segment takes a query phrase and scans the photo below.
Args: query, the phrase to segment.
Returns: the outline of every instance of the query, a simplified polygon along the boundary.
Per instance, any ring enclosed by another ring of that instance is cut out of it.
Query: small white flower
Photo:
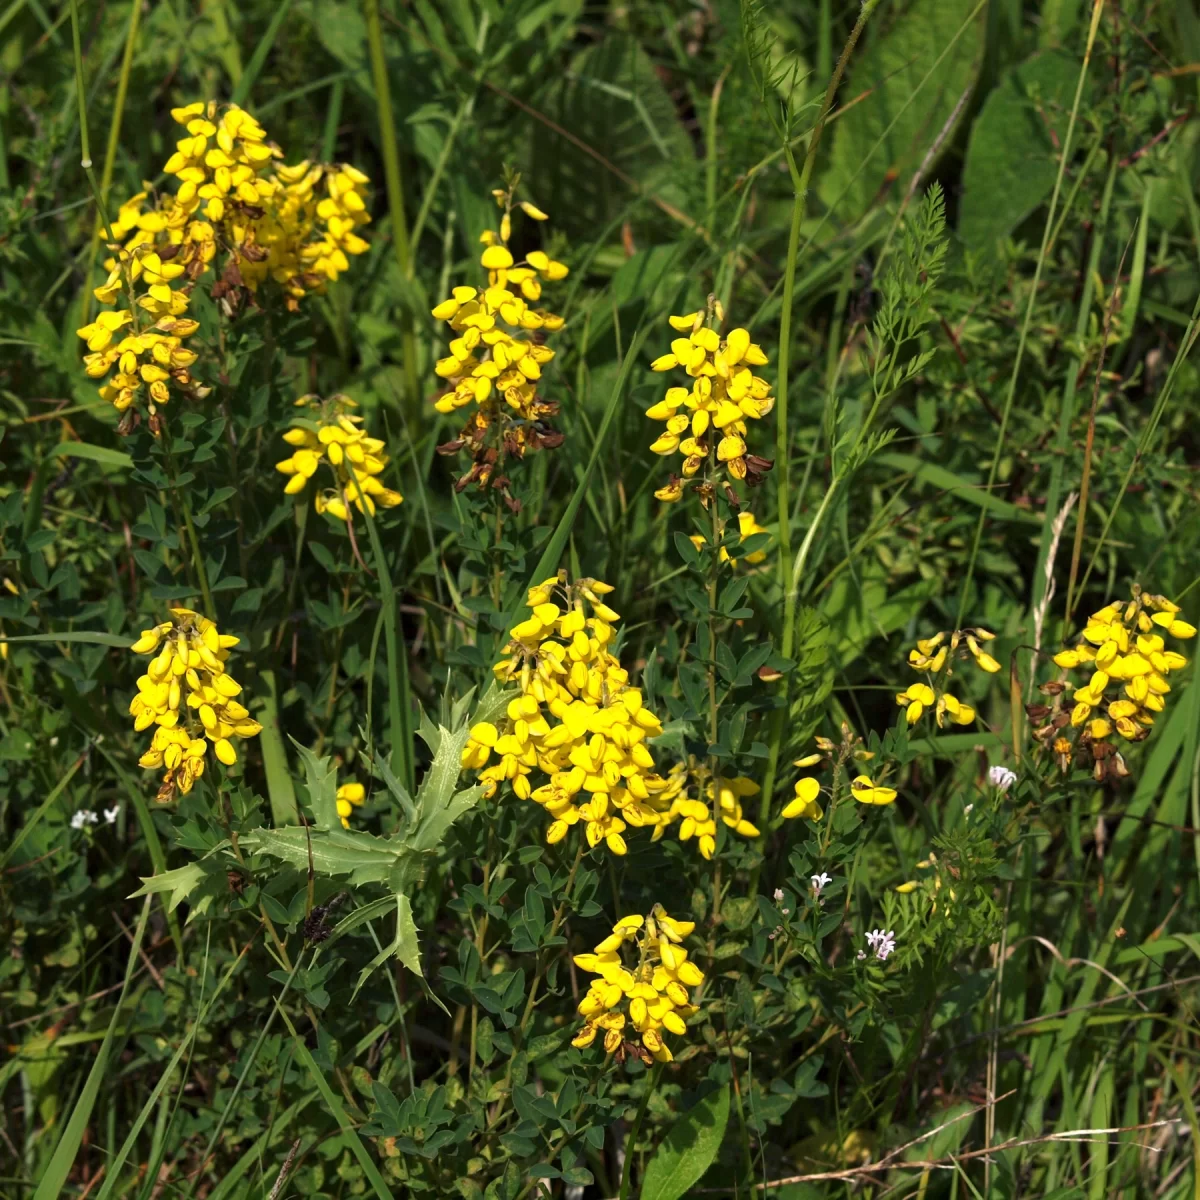
[[[1005,793],[1017,780],[1017,774],[1009,768],[1002,765],[994,765],[989,768],[988,776],[989,780],[1001,793]]]
[[[72,817],[70,821],[70,827],[74,830],[82,829],[86,825],[94,825],[98,823],[98,816],[94,811],[80,809]]]
[[[780,888],[776,888],[773,893],[773,900],[778,904],[784,899],[784,891]]]
[[[111,825],[115,824],[120,811],[121,806],[119,802],[110,809],[104,809],[103,813],[106,825]]]
[[[965,806],[964,811],[964,817],[968,819],[974,807],[973,803],[972,803]]]
[[[896,943],[894,931],[877,930],[868,931],[865,936],[870,947],[878,960],[885,961],[896,948]]]
[[[864,951],[861,950],[857,952],[856,959],[860,961],[865,959],[866,955]]]
[[[814,893],[818,898],[823,889],[832,881],[832,877],[826,873],[822,872],[811,877],[810,883]]]

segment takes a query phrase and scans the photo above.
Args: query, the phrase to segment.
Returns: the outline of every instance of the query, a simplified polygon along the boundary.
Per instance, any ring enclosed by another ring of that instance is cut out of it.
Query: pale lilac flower
[[[782,888],[776,888],[773,893],[773,899],[776,904],[782,902],[784,895]]]
[[[994,765],[989,768],[988,777],[990,782],[1002,793],[1007,792],[1017,779],[1016,773],[1006,766],[1000,765]]]
[[[885,931],[881,929],[866,932],[865,937],[876,958],[881,961],[885,961],[894,951],[896,947],[896,941],[894,931]]]
[[[811,877],[810,883],[815,896],[819,898],[822,890],[832,881],[832,877],[826,873],[822,872]]]

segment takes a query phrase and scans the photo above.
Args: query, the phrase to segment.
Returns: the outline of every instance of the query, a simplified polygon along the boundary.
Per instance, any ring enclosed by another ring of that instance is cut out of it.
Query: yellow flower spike
[[[641,1045],[634,1050],[645,1062],[670,1061],[671,1053],[663,1035],[686,1036],[687,1018],[698,1010],[690,1002],[688,988],[700,986],[704,978],[679,943],[694,932],[694,922],[673,920],[658,904],[647,917],[636,914],[619,919],[611,936],[600,943],[592,953],[575,955],[573,961],[581,970],[597,976],[576,1009],[584,1022],[571,1043],[582,1050],[593,1044],[600,1030],[605,1031],[605,1052],[623,1055],[628,1047],[628,1030],[640,1036]],[[627,966],[623,960],[624,947],[631,944]]]
[[[225,662],[210,649],[215,644],[223,656],[238,639],[223,637],[212,622],[189,609],[177,606],[170,610],[172,619],[144,632],[131,649],[138,654],[153,654],[161,643],[162,647],[137,683],[138,691],[128,706],[137,731],[156,726],[150,749],[138,761],[146,768],[167,768],[157,798],[164,803],[189,792],[203,773],[205,752],[210,744],[218,760],[229,767],[238,761],[234,740],[250,738],[261,732],[262,725],[250,718],[245,707],[233,699],[243,691],[227,672]]]
[[[909,880],[895,887],[894,890],[900,894],[909,894],[916,890],[919,885],[918,881],[914,880]]]

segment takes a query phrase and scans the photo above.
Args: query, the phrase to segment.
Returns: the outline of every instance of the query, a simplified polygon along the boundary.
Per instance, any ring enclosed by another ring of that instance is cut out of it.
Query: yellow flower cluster
[[[516,795],[542,805],[551,819],[546,836],[550,845],[563,840],[572,826],[582,823],[589,847],[604,842],[614,854],[626,853],[625,828],[651,826],[657,841],[669,820],[662,794],[669,784],[657,774],[646,740],[662,733],[660,719],[644,705],[642,691],[628,685],[628,673],[608,650],[619,615],[601,599],[612,591],[611,585],[587,577],[568,586],[565,571],[529,590],[527,601],[532,614],[513,628],[504,656],[493,668],[502,683],[518,682],[520,694],[507,705],[507,721],[500,727],[487,721],[474,725],[462,756],[462,766],[478,770],[488,796],[494,795],[501,780],[509,780]],[[530,778],[535,769],[549,778],[535,789]],[[493,752],[499,760],[489,766]]]
[[[187,608],[171,608],[171,619],[144,631],[130,649],[136,654],[154,654],[144,675],[137,680],[138,693],[128,706],[137,732],[156,726],[150,749],[138,761],[143,768],[167,768],[157,799],[167,802],[178,792],[187,794],[203,772],[209,742],[219,762],[230,766],[238,761],[233,739],[255,737],[263,728],[237,699],[243,689],[225,669],[230,650],[240,639],[220,633],[215,623]]]
[[[447,386],[434,402],[437,411],[448,414],[474,402],[476,409],[456,440],[439,448],[448,454],[468,445],[474,458],[474,469],[460,481],[460,490],[473,480],[485,487],[492,480],[497,462],[505,455],[523,456],[527,450],[560,445],[563,437],[543,424],[559,412],[558,402],[547,401],[537,391],[544,367],[554,358],[555,351],[545,344],[546,335],[561,330],[564,318],[537,306],[544,282],[556,282],[568,275],[568,266],[535,249],[518,262],[509,246],[516,180],[492,193],[503,212],[499,231],[486,230],[480,240],[485,245],[479,261],[487,274],[487,287],[459,286],[431,311],[435,319],[447,322],[452,335],[448,355],[438,361],[434,370]],[[528,201],[515,205],[534,220],[545,221],[548,216]],[[489,429],[495,431],[495,445],[487,445]]]
[[[1179,617],[1180,607],[1164,596],[1148,593],[1135,586],[1129,602],[1114,601],[1091,614],[1076,645],[1054,655],[1054,663],[1065,670],[1082,669],[1091,672],[1087,683],[1073,690],[1070,713],[1059,711],[1033,734],[1044,743],[1051,743],[1065,770],[1074,752],[1091,762],[1097,779],[1127,774],[1122,760],[1109,740],[1113,733],[1132,743],[1147,737],[1158,713],[1163,712],[1171,687],[1166,677],[1187,665],[1186,657],[1166,647],[1163,634],[1182,640],[1196,637],[1196,627]],[[1046,684],[1041,691],[1056,696],[1063,690],[1063,684]],[[1078,732],[1075,747],[1065,735],[1070,728]],[[1039,717],[1049,715],[1046,710],[1030,710]]]
[[[705,860],[711,860],[715,849],[717,829],[713,808],[727,827],[743,837],[758,837],[760,830],[744,816],[742,800],[761,792],[758,784],[744,776],[712,778],[707,766],[692,762],[686,765],[677,763],[669,773],[666,787],[660,795],[660,802],[670,801],[664,824],[679,823],[678,836],[681,843],[696,838],[698,851]]]
[[[585,1022],[571,1044],[579,1048],[589,1047],[602,1032],[605,1051],[622,1059],[630,1052],[647,1064],[672,1061],[673,1056],[664,1039],[664,1031],[680,1036],[685,1035],[687,1018],[697,1011],[687,989],[702,984],[705,976],[689,959],[681,941],[695,930],[694,922],[673,920],[658,904],[648,916],[624,916],[613,927],[612,934],[597,945],[593,952],[574,956],[574,963],[582,970],[597,975],[577,1009]],[[630,942],[637,963],[627,968],[621,953]],[[639,1043],[626,1036],[629,1032],[640,1036]]]
[[[294,419],[293,426],[282,435],[285,441],[296,449],[292,455],[276,464],[276,469],[288,478],[284,493],[294,495],[302,491],[324,461],[331,469],[335,486],[318,490],[314,502],[317,513],[328,512],[339,520],[350,522],[350,504],[373,515],[378,507],[390,508],[400,504],[403,498],[399,492],[385,487],[379,478],[389,461],[382,440],[370,437],[360,427],[363,418],[348,411],[358,406],[349,396],[338,394],[325,401],[310,395],[295,401],[296,406],[308,409],[314,416]]]
[[[101,380],[116,366],[118,370],[99,387],[98,395],[122,413],[130,409],[146,386],[150,414],[170,399],[169,383],[187,394],[197,396],[208,393],[197,386],[188,369],[197,359],[196,353],[183,345],[183,339],[192,335],[198,327],[196,320],[186,317],[188,296],[170,285],[184,270],[151,251],[131,256],[127,265],[132,282],[144,284],[146,289],[137,299],[137,306],[154,321],[150,325],[131,308],[100,311],[95,320],[75,331],[85,342],[88,351],[83,359],[87,376]],[[107,288],[96,288],[96,295],[105,300]]]
[[[335,795],[337,812],[342,825],[346,829],[350,828],[349,818],[355,808],[363,805],[366,795],[365,787],[360,782],[349,782],[338,786]]]
[[[706,503],[716,485],[722,466],[733,478],[757,485],[772,463],[747,452],[747,421],[760,419],[771,411],[774,401],[769,383],[754,374],[751,368],[768,363],[767,357],[745,328],[735,328],[723,339],[717,329],[725,318],[720,303],[711,297],[707,309],[668,318],[671,326],[682,334],[671,343],[671,351],[651,362],[651,370],[663,372],[682,367],[693,381],[690,387],[669,387],[664,398],[647,411],[648,418],[666,422],[666,429],[651,445],[652,452],[664,456],[677,452],[684,456],[681,478],[673,473],[668,484],[654,493],[658,499],[670,502],[679,501],[684,489],[709,461],[709,471],[696,482]]]
[[[348,268],[349,258],[368,249],[356,230],[369,221],[363,191],[368,178],[353,167],[298,164],[290,168],[277,163],[282,154],[251,115],[235,105],[197,102],[171,111],[173,119],[187,130],[162,169],[178,180],[178,191],[152,197],[144,190],[122,205],[111,226],[115,255],[105,262],[109,277],[93,293],[102,303],[115,305],[123,292],[135,301],[130,308],[104,312],[77,332],[88,344],[85,366],[90,377],[101,378],[116,364],[118,371],[99,391],[123,413],[134,404],[143,385],[148,385],[150,415],[169,398],[168,380],[187,394],[206,395],[187,372],[197,356],[180,344],[197,329],[197,322],[186,317],[190,289],[223,250],[228,256],[212,294],[232,313],[243,290],[253,295],[269,277],[280,285],[291,310],[308,291],[318,291]],[[119,342],[114,338],[125,326],[133,326]]]
[[[933,709],[937,726],[942,729],[947,719],[958,725],[969,725],[976,720],[976,710],[949,692],[947,686],[958,661],[972,659],[978,668],[990,674],[1000,671],[1000,665],[979,643],[994,640],[995,635],[983,628],[969,628],[951,633],[939,632],[927,639],[920,639],[909,653],[908,662],[912,669],[925,672],[928,682],[915,683],[896,695],[896,703],[905,708],[906,721],[910,726],[918,722],[927,709]]]

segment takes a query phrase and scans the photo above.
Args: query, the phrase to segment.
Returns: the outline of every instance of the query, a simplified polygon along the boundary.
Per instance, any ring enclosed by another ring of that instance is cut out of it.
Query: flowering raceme
[[[551,845],[564,839],[572,826],[582,823],[589,847],[604,842],[612,853],[625,854],[624,831],[629,827],[652,827],[656,841],[670,820],[664,793],[669,783],[657,774],[646,740],[662,733],[660,719],[645,706],[641,690],[628,686],[628,673],[607,649],[620,616],[603,602],[612,585],[586,578],[568,586],[564,572],[529,590],[527,601],[532,614],[514,627],[504,657],[492,668],[501,683],[517,682],[521,693],[507,705],[507,720],[500,727],[487,721],[474,725],[462,756],[462,766],[477,769],[487,796],[494,795],[501,781],[508,780],[517,796],[541,804],[552,819],[545,836]],[[530,782],[534,770],[548,777],[539,787]],[[499,760],[488,765],[494,752]]]
[[[349,267],[349,258],[368,249],[356,230],[369,221],[363,192],[367,177],[349,165],[280,165],[281,152],[251,115],[236,106],[197,102],[171,111],[173,119],[187,130],[162,170],[179,181],[176,193],[139,193],[122,205],[110,227],[115,255],[105,262],[109,277],[93,293],[104,304],[116,304],[123,292],[133,305],[101,313],[77,332],[88,344],[87,374],[100,379],[116,364],[120,369],[99,391],[123,413],[137,401],[143,385],[147,385],[150,415],[170,397],[169,383],[184,394],[201,397],[208,393],[187,372],[198,356],[181,345],[199,326],[186,315],[192,286],[224,253],[225,259],[211,293],[231,315],[245,295],[255,295],[268,278],[280,285],[287,308],[295,310],[304,294],[320,291]]]
[[[137,680],[138,693],[128,706],[138,732],[156,726],[150,749],[138,761],[143,768],[167,768],[156,799],[168,803],[178,793],[188,793],[203,773],[209,743],[219,761],[229,767],[238,761],[233,741],[257,736],[263,726],[251,718],[247,709],[237,700],[243,687],[225,670],[230,651],[240,639],[220,633],[215,623],[187,608],[171,608],[171,619],[144,631],[130,649],[136,654],[154,654],[144,675]]]
[[[447,356],[439,360],[434,370],[447,386],[434,402],[437,411],[448,414],[473,403],[474,411],[456,439],[439,447],[439,453],[450,454],[466,446],[471,452],[474,466],[456,482],[457,491],[474,482],[481,487],[494,486],[507,495],[507,480],[495,470],[506,456],[523,457],[528,450],[557,447],[563,436],[545,425],[560,410],[557,402],[544,399],[538,391],[543,369],[554,357],[555,351],[545,344],[546,336],[563,328],[564,318],[537,306],[544,282],[558,282],[569,273],[566,265],[535,249],[518,261],[509,247],[516,178],[506,188],[492,192],[503,213],[499,231],[485,231],[480,240],[485,245],[479,262],[487,273],[487,287],[460,286],[432,310],[433,317],[447,323],[452,335]],[[548,216],[530,202],[516,204],[529,217],[540,222]]]
[[[313,499],[317,513],[328,512],[339,520],[350,522],[350,505],[374,515],[377,507],[392,508],[404,500],[399,492],[384,486],[379,478],[389,461],[383,441],[368,436],[360,427],[363,418],[348,411],[358,406],[349,396],[338,394],[325,401],[311,395],[299,398],[295,404],[312,412],[312,416],[294,418],[292,427],[281,436],[296,450],[292,455],[276,464],[276,469],[289,478],[284,493],[295,495],[302,491],[323,462],[331,469],[335,487],[318,489]]]
[[[581,1049],[592,1045],[602,1032],[605,1051],[623,1060],[627,1052],[637,1055],[645,1065],[674,1059],[663,1035],[665,1031],[680,1037],[686,1033],[686,1019],[697,1011],[687,989],[704,983],[704,974],[690,961],[681,941],[695,930],[694,922],[674,920],[657,904],[649,916],[632,915],[621,918],[613,927],[613,933],[597,945],[593,952],[573,956],[577,967],[597,976],[577,1008],[585,1022],[571,1044]],[[636,962],[627,967],[621,952],[631,943]],[[641,1037],[637,1042],[628,1036],[630,1032]]]
[[[753,367],[767,364],[767,357],[744,328],[734,328],[723,339],[716,329],[725,321],[721,304],[711,296],[707,309],[668,318],[672,327],[684,335],[671,342],[671,351],[651,362],[651,369],[660,373],[682,367],[692,381],[690,387],[671,386],[662,400],[647,411],[648,418],[666,422],[666,429],[650,447],[654,453],[665,456],[677,452],[683,456],[682,477],[672,474],[667,485],[655,492],[656,497],[669,503],[679,500],[690,483],[698,489],[705,504],[712,495],[723,470],[734,478],[756,486],[773,463],[747,452],[747,421],[762,419],[775,405],[769,383],[752,373]],[[709,469],[702,477],[697,477],[707,462]]]
[[[660,802],[671,801],[667,814],[667,823],[679,822],[678,836],[681,843],[696,838],[698,851],[705,860],[710,860],[715,852],[717,828],[713,810],[733,832],[747,838],[758,837],[760,830],[744,816],[742,800],[760,792],[759,785],[745,776],[713,778],[707,765],[691,759],[688,764],[676,764],[668,774],[667,788],[661,793]]]
[[[908,662],[912,669],[925,672],[927,682],[915,683],[896,695],[896,703],[905,708],[907,724],[914,725],[928,708],[934,711],[937,727],[943,727],[947,719],[958,725],[969,725],[976,720],[976,710],[949,692],[947,686],[958,662],[971,658],[978,668],[990,674],[1000,671],[1000,665],[979,643],[993,640],[996,635],[982,628],[970,628],[949,633],[939,632],[926,639],[920,639],[909,653]]]
[[[1042,744],[1051,746],[1063,771],[1073,762],[1091,768],[1097,781],[1120,778],[1129,773],[1111,738],[1114,734],[1131,743],[1146,739],[1171,690],[1167,675],[1188,665],[1185,656],[1167,648],[1163,635],[1182,640],[1194,638],[1197,628],[1179,616],[1180,607],[1164,596],[1148,593],[1135,585],[1129,602],[1114,601],[1090,615],[1076,645],[1056,653],[1053,660],[1061,669],[1091,672],[1086,683],[1073,689],[1071,710],[1064,709],[1060,698],[1068,685],[1060,681],[1042,685],[1041,692],[1056,698],[1054,708],[1035,704],[1028,709],[1031,718],[1042,723],[1032,732]]]

